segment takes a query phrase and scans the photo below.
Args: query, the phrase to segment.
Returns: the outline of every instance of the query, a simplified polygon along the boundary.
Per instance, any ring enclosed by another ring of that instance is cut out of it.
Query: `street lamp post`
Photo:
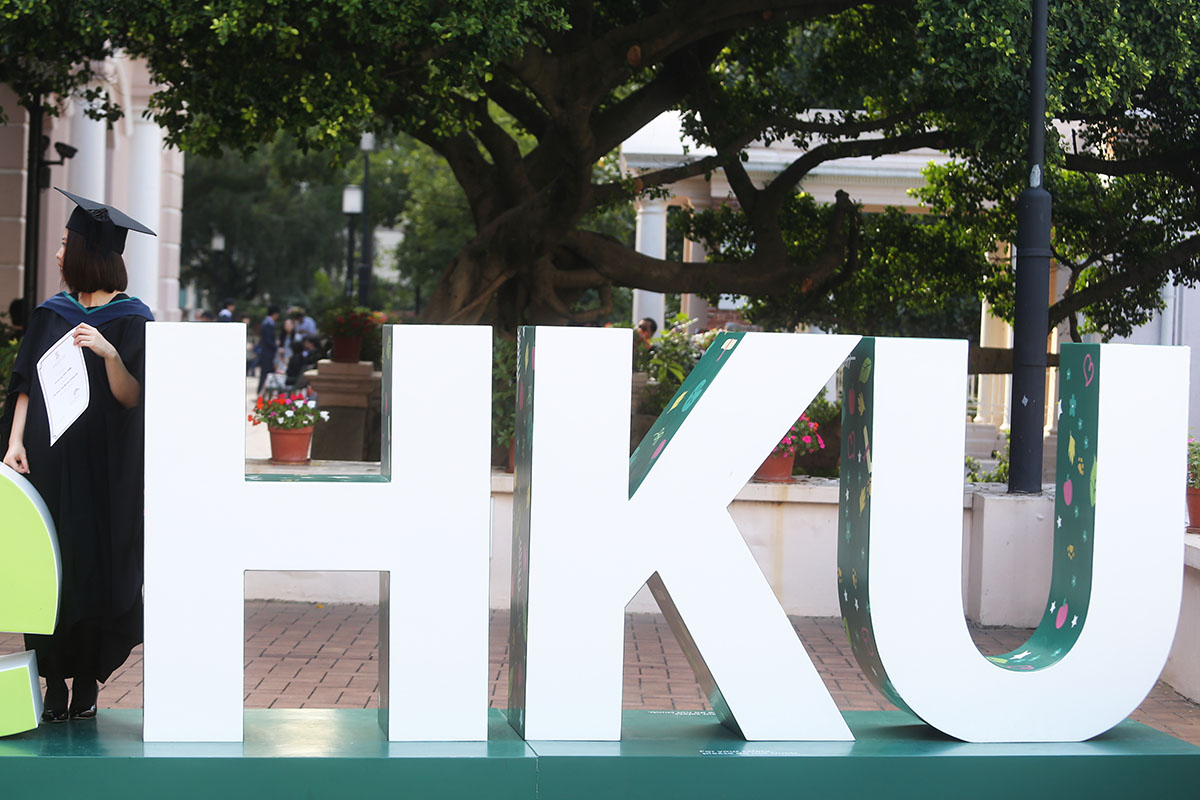
[[[25,321],[31,320],[32,312],[37,305],[39,264],[40,202],[41,190],[49,187],[50,175],[49,166],[63,164],[78,152],[75,147],[59,142],[54,145],[59,156],[57,160],[46,160],[45,151],[49,145],[49,138],[43,134],[44,116],[41,93],[35,93],[26,109],[28,116],[28,137],[26,173],[26,215],[24,235],[25,249],[23,284]]]
[[[1036,493],[1041,491],[1046,380],[1049,292],[1049,264],[1051,256],[1051,196],[1043,186],[1044,158],[1046,61],[1047,41],[1047,0],[1033,0],[1033,28],[1032,32],[1029,173],[1028,187],[1019,195],[1017,214],[1017,244],[1013,350],[1014,360],[1011,401],[1009,493]]]
[[[356,225],[356,215],[363,213],[363,191],[360,186],[352,184],[345,186],[343,191],[342,206],[343,213],[347,215],[347,237],[348,247],[347,254],[345,296],[349,301],[353,296],[354,262],[355,247],[354,242],[354,237]]]
[[[220,282],[225,290],[222,294],[221,300],[233,294],[230,290],[233,284],[232,275],[232,270],[228,268],[228,262],[226,254],[226,240],[224,234],[215,230],[211,238],[210,248],[213,253],[217,268],[223,271],[225,280]]]
[[[367,132],[362,134],[360,141],[360,147],[364,155],[364,171],[362,191],[362,258],[359,279],[359,305],[365,307],[369,305],[368,299],[369,295],[373,257],[373,238],[369,215],[369,166],[370,154],[374,148],[374,133]]]

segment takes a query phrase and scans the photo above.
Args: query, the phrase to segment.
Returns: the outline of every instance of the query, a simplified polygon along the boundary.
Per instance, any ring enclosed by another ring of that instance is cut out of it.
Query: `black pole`
[[[363,219],[362,260],[359,278],[359,305],[365,307],[369,305],[368,297],[370,288],[372,260],[373,256],[372,249],[373,241],[369,217],[369,163],[370,151],[364,151],[364,176],[362,189],[363,203],[362,215]]]
[[[355,222],[354,215],[347,215],[348,222],[347,229],[348,250],[347,254],[345,296],[349,301],[353,296],[354,264],[355,245],[354,244]]]
[[[29,120],[28,135],[26,187],[25,244],[23,299],[26,325],[32,317],[32,312],[37,305],[40,216],[40,175],[43,147],[43,112],[40,93],[34,94],[27,108]]]
[[[1011,398],[1010,457],[1009,493],[1037,493],[1041,491],[1046,377],[1046,349],[1049,325],[1049,266],[1051,255],[1051,197],[1043,185],[1044,159],[1047,20],[1047,0],[1033,0],[1033,27],[1031,61],[1029,185],[1019,196],[1017,214],[1016,290],[1014,314],[1014,367]]]

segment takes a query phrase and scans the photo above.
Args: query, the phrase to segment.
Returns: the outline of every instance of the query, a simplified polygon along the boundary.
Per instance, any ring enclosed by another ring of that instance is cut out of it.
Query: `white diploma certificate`
[[[37,364],[37,373],[46,407],[49,425],[51,447],[89,405],[89,384],[82,348],[75,345],[73,339],[74,327],[42,355]]]

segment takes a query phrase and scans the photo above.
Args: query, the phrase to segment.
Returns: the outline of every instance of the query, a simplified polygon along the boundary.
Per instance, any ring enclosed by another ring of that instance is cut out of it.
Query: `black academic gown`
[[[6,448],[17,393],[29,394],[24,440],[30,470],[29,479],[47,504],[56,526],[62,563],[62,582],[57,626],[53,635],[26,635],[26,647],[36,650],[42,676],[89,676],[105,681],[142,639],[144,415],[141,404],[126,410],[111,394],[103,360],[88,348],[82,349],[91,393],[88,407],[51,447],[47,414],[36,367],[38,359],[55,342],[82,321],[96,327],[117,350],[130,373],[144,386],[145,323],[154,317],[142,301],[121,294],[104,306],[86,310],[73,298],[63,292],[35,309],[17,357],[8,391],[2,443]]]

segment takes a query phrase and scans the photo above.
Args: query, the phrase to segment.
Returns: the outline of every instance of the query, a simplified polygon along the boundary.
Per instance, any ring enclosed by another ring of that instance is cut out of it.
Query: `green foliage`
[[[892,206],[879,213],[862,215],[858,222],[858,248],[847,256],[826,292],[814,293],[800,282],[768,295],[751,295],[743,311],[747,319],[770,330],[792,330],[798,325],[811,325],[828,331],[869,335],[920,336],[978,339],[979,295],[997,269],[985,256],[992,241],[965,224],[943,217],[911,214]],[[726,207],[693,215],[688,235],[706,244],[710,260],[746,260],[754,255],[753,233],[746,215]],[[821,245],[833,213],[833,206],[817,203],[809,194],[797,193],[784,202],[779,219],[790,256],[798,259]]]
[[[687,315],[679,314],[668,322],[667,329],[651,340],[647,369],[650,379],[643,394],[643,408],[645,413],[657,416],[662,412],[678,391],[687,375],[702,357],[703,352],[695,338],[686,333]]]
[[[992,455],[997,461],[995,469],[990,471],[984,471],[979,461],[969,456],[965,456],[966,483],[1007,483],[1009,479],[1010,463],[1010,448],[1009,431],[1004,431],[1005,444],[1002,449],[993,451]]]
[[[47,113],[56,114],[60,111],[59,99],[75,94],[88,103],[88,114],[97,118],[115,119],[119,113],[97,81],[101,74],[97,65],[113,52],[112,40],[120,32],[120,18],[111,14],[111,3],[94,0],[75,0],[71,2],[56,2],[52,0],[0,0],[0,83],[11,87],[26,108],[39,101]],[[12,110],[0,108],[0,123],[5,122]]]
[[[353,163],[353,138],[361,130],[410,135],[436,151],[464,192],[453,207],[438,207],[447,187],[427,186],[417,204],[432,223],[414,223],[409,288],[437,283],[428,307],[432,318],[465,321],[497,314],[507,328],[524,321],[600,321],[616,303],[611,286],[754,295],[754,317],[772,328],[804,322],[832,330],[959,335],[981,292],[1001,311],[1011,301],[1011,273],[987,260],[996,241],[1012,241],[1011,210],[1026,173],[1030,9],[1026,0],[927,0],[853,5],[651,2],[562,3],[551,0],[483,0],[314,3],[297,0],[136,0],[123,4],[0,0],[0,41],[22,43],[0,53],[0,80],[62,92],[89,83],[86,65],[114,47],[149,59],[153,80],[165,86],[151,101],[170,143],[208,154],[263,146],[283,131],[301,152],[315,146]],[[1072,319],[1073,332],[1123,333],[1152,313],[1165,282],[1192,284],[1200,277],[1200,242],[1195,233],[1200,166],[1200,18],[1190,0],[1125,3],[1079,0],[1050,8],[1047,186],[1055,197],[1055,256],[1070,274],[1066,297],[1052,309],[1051,320]],[[962,161],[934,179],[927,201],[936,214],[923,221],[810,206],[795,190],[812,170],[833,159],[908,151],[918,147],[942,148]],[[708,227],[729,261],[705,272],[675,261],[647,262],[629,250],[629,199],[660,194],[668,180],[724,169],[741,220],[719,220]],[[670,108],[682,111],[690,138],[718,155],[636,178],[598,169],[625,138]],[[234,241],[236,275],[254,275],[257,291],[277,293],[266,254],[300,273],[293,290],[302,294],[312,282],[311,248],[279,241],[249,257]],[[746,172],[743,148],[754,141],[794,143],[811,150],[766,186]],[[312,260],[330,269],[341,261],[330,252]],[[333,229],[312,233],[336,243]]]
[[[827,427],[836,421],[840,420],[842,405],[840,400],[830,401],[821,393],[811,402],[805,412],[805,416],[818,423],[823,427]]]
[[[186,155],[181,256],[182,281],[195,283],[214,305],[226,297],[243,300],[270,295],[273,302],[311,306],[309,299],[318,270],[337,271],[345,261],[341,192],[346,181],[341,170],[333,166],[326,155],[304,153],[286,135],[246,157],[228,150],[216,157]],[[212,250],[213,233],[221,233],[225,239],[224,253]]]
[[[474,235],[474,226],[466,197],[446,161],[427,146],[408,139],[405,144],[397,148],[397,158],[408,178],[408,198],[401,226],[403,237],[394,254],[405,290],[400,299],[402,306],[415,308],[416,288],[425,302],[431,297],[440,276],[454,257]]]
[[[774,448],[771,455],[790,455],[800,457],[825,449],[826,445],[824,438],[819,432],[819,425],[806,415],[802,415],[791,427]]]
[[[8,386],[12,371],[19,349],[20,341],[4,323],[0,317],[0,416],[4,415]],[[7,442],[3,443],[7,446]]]
[[[515,341],[497,336],[493,341],[492,353],[493,357],[492,376],[493,389],[492,398],[492,436],[495,444],[506,447],[511,443],[515,434],[517,354],[517,346]]]
[[[1200,489],[1200,443],[1193,437],[1189,436],[1187,451],[1187,488]],[[3,365],[0,361],[0,371],[2,371]]]
[[[842,405],[840,400],[830,401],[821,392],[810,404],[804,413],[807,418],[817,425],[817,431],[824,443],[824,447],[797,457],[792,474],[797,474],[826,477],[838,477],[841,448],[841,413]]]
[[[565,13],[549,0],[459,0],[446,4],[414,1],[319,3],[272,0],[145,0],[132,9],[126,24],[128,46],[151,57],[152,79],[167,87],[153,99],[154,110],[170,130],[170,142],[190,150],[211,153],[226,145],[244,149],[270,140],[282,129],[306,146],[338,145],[383,115],[398,130],[428,129],[450,135],[464,127],[454,94],[492,80],[499,61],[565,25]]]

